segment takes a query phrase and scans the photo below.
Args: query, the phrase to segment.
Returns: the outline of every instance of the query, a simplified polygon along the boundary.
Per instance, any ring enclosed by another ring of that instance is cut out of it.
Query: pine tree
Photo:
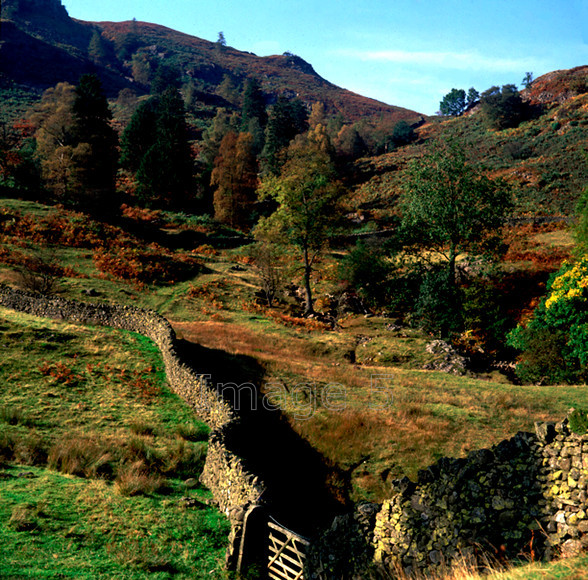
[[[279,97],[277,102],[272,108],[269,117],[266,132],[266,141],[263,153],[265,160],[265,167],[271,174],[278,175],[283,162],[280,158],[280,154],[289,144],[295,136],[305,131],[308,127],[308,115],[303,103],[298,99],[289,100],[283,97]]]
[[[101,65],[105,63],[107,56],[107,49],[106,44],[101,34],[96,30],[92,34],[88,49],[88,54],[91,60],[96,64]]]
[[[118,139],[115,131],[111,124],[112,114],[110,110],[99,79],[95,74],[82,75],[75,91],[76,95],[73,105],[74,122],[73,131],[74,140],[78,147],[84,144],[76,157],[76,170],[83,190],[83,198],[82,203],[91,209],[100,210],[105,200],[110,200],[114,194],[118,162]]]
[[[152,206],[182,208],[189,202],[192,189],[193,171],[192,155],[188,137],[188,130],[185,118],[184,103],[178,91],[171,87],[152,103],[153,111],[145,110],[139,115],[143,115],[143,126],[138,120],[135,129],[126,135],[123,144],[123,158],[129,167],[137,167],[136,177],[139,185],[138,190],[139,195],[144,204]],[[147,143],[141,143],[142,136],[152,125],[155,116],[155,122],[151,140]],[[147,151],[140,157],[131,151],[135,143]]]
[[[156,141],[158,108],[160,104],[158,98],[153,97],[141,103],[131,118],[121,137],[121,166],[133,172],[137,171],[143,158]]]
[[[256,119],[261,128],[265,128],[268,119],[266,109],[265,101],[258,79],[251,78],[247,80],[243,94],[243,101],[241,113],[241,131],[247,131],[250,125],[251,120]]]

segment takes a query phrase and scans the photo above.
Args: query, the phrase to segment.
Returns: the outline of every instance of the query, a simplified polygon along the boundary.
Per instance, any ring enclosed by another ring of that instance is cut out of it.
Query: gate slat
[[[296,555],[300,556],[300,558],[296,559],[290,556],[284,552],[282,552],[280,557],[285,559],[289,561],[289,562],[298,566],[302,566],[304,565],[304,561],[303,560],[305,559],[304,555],[297,552]],[[272,549],[270,546],[270,550]]]
[[[276,565],[282,570],[277,570],[274,568],[273,570],[276,574],[281,572],[284,576],[286,578],[294,580],[298,580],[302,577],[303,569],[294,570],[281,561]]]
[[[269,537],[270,542],[268,546],[269,550],[268,575],[272,580],[303,580],[304,568],[304,563],[306,559],[305,549],[310,545],[308,540],[281,526],[276,523],[269,521],[267,526],[270,528]]]

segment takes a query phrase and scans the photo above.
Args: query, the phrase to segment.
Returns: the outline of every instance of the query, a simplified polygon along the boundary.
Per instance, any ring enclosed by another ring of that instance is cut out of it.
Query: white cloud
[[[509,71],[518,73],[522,70],[542,69],[546,65],[535,58],[505,58],[488,56],[473,52],[446,52],[391,50],[377,51],[365,51],[359,52],[347,50],[336,51],[341,56],[346,56],[364,61],[368,61],[423,66],[432,66],[440,68],[460,70]]]

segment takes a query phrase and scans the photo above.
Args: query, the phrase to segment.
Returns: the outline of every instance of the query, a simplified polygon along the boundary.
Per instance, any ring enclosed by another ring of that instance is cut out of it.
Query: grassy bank
[[[87,578],[110,577],[130,578],[205,577],[224,578],[223,562],[229,523],[208,504],[209,492],[196,483],[206,455],[207,429],[166,386],[160,357],[154,345],[139,335],[46,320],[1,309],[0,314],[0,343],[2,347],[0,410],[0,577],[20,578],[65,577]]]

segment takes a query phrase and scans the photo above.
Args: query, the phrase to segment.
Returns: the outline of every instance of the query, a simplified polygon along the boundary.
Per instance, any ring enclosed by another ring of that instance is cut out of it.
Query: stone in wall
[[[550,424],[548,431],[544,430],[539,433],[543,445],[542,450],[544,496],[547,503],[547,510],[549,514],[544,523],[545,530],[548,535],[548,556],[560,555],[567,558],[576,555],[588,547],[588,434],[575,434],[570,431],[568,418],[556,425]]]
[[[111,327],[139,333],[152,340],[159,347],[165,367],[167,379],[171,389],[193,408],[197,415],[212,428],[206,461],[201,479],[212,492],[215,501],[231,522],[231,533],[227,558],[228,565],[233,565],[235,560],[235,546],[239,546],[243,520],[238,517],[251,505],[260,502],[265,488],[259,478],[245,469],[240,458],[228,446],[224,434],[225,428],[238,419],[237,414],[211,387],[205,377],[197,374],[178,355],[176,345],[176,335],[171,325],[166,319],[154,312],[134,307],[109,304],[90,304],[61,298],[49,297],[12,289],[0,284],[0,306],[36,316]]]

